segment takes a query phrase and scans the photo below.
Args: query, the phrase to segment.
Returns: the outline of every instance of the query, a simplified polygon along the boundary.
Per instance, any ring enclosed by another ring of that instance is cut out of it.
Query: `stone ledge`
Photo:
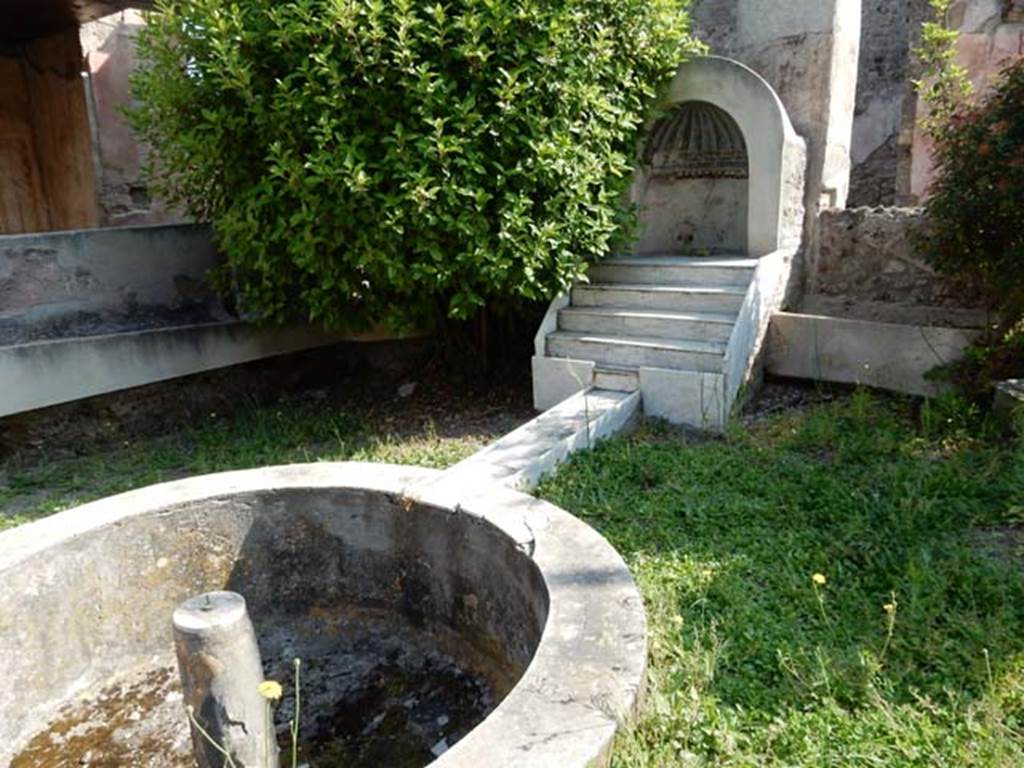
[[[932,369],[959,359],[965,348],[978,338],[982,331],[975,330],[903,325],[788,313],[778,313],[773,316],[769,332],[766,368],[769,373],[780,376],[869,386],[917,395],[929,396],[941,393],[946,388],[939,382],[928,380],[925,375]]]
[[[542,477],[553,470],[575,452],[591,448],[604,439],[629,429],[634,425],[640,410],[641,397],[639,392],[622,392],[589,388],[566,399],[541,415],[446,471],[438,483],[457,496],[465,494],[470,488],[491,487],[501,484],[517,490],[530,490],[536,487]]]
[[[353,339],[345,334],[329,333],[310,327],[262,328],[236,321],[109,335],[35,342],[0,348],[0,417],[188,375]]]

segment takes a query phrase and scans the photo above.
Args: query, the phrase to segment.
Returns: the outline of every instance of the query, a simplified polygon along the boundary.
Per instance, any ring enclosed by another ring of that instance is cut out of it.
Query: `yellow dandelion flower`
[[[827,579],[825,575],[821,573],[816,573],[812,575],[812,580],[814,584],[819,586],[823,586],[827,583]]]
[[[259,694],[268,701],[278,701],[282,697],[283,691],[281,685],[277,682],[272,680],[268,680],[261,683],[258,687]]]

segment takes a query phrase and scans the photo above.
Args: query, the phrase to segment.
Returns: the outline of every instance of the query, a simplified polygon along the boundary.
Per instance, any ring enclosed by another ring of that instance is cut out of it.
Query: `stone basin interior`
[[[302,759],[313,768],[384,766],[399,768],[427,765],[481,722],[516,684],[537,648],[548,616],[548,592],[537,566],[502,529],[474,515],[418,504],[397,494],[342,488],[283,488],[190,501],[116,519],[43,549],[0,574],[0,639],[5,650],[0,665],[6,691],[0,709],[0,764],[23,768],[88,765],[157,768],[194,766],[171,640],[171,613],[182,600],[205,591],[228,589],[244,595],[259,638],[266,675],[281,682],[286,693],[275,714],[282,745],[290,743],[286,726],[293,713],[293,658],[302,659]]]

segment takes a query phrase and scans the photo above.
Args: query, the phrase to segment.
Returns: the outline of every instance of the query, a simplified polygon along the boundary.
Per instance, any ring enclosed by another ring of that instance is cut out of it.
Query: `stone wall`
[[[712,53],[735,59],[754,69],[772,85],[786,107],[796,132],[808,142],[808,175],[806,187],[807,231],[812,240],[819,209],[845,206],[848,191],[850,145],[860,33],[860,0],[793,0],[782,4],[775,0],[698,0],[693,9],[694,31],[709,44]]]
[[[1024,17],[1019,0],[956,0],[950,8],[950,23],[961,32],[958,44],[958,62],[967,69],[976,93],[982,94],[989,89],[999,71],[1009,62],[1024,56]],[[918,101],[915,105],[916,113],[911,125],[913,131],[910,176],[910,200],[916,201],[924,198],[934,177],[930,142],[919,127],[919,122],[927,113],[925,103]]]
[[[862,37],[853,131],[851,188],[849,202],[851,206],[893,205],[902,202],[909,179],[910,143],[911,131],[907,131],[906,114],[912,123],[916,98],[911,80],[916,74],[911,51],[918,43],[922,24],[930,15],[929,0],[865,0],[862,10]],[[900,169],[905,177],[901,183]]]
[[[692,179],[678,180],[655,178],[649,180],[643,192],[643,206],[640,211],[640,236],[634,247],[637,254],[687,253],[700,255],[711,254],[734,254],[747,252],[748,184],[747,179]]]
[[[927,307],[976,308],[985,306],[977,294],[961,283],[938,276],[922,258],[917,240],[925,231],[925,221],[921,210],[913,208],[862,208],[828,211],[821,214],[819,250],[814,269],[807,276],[807,291],[812,303],[822,304],[821,297],[835,298],[847,303],[872,303]]]
[[[96,168],[97,190],[103,225],[112,226],[181,222],[184,217],[169,209],[149,193],[141,169],[146,157],[146,147],[139,143],[120,111],[132,102],[129,77],[139,64],[136,54],[136,36],[145,23],[140,11],[128,10],[83,25],[80,29],[80,37],[85,58],[86,93],[89,104],[93,136],[93,160]]]
[[[920,75],[912,51],[919,43],[922,24],[933,16],[927,0],[865,0],[862,10],[862,36],[852,148],[853,166],[849,202],[850,206],[916,205],[925,197],[933,175],[929,142],[918,126],[927,111],[919,101],[911,81]],[[1021,0],[956,0],[950,9],[949,24],[960,31],[959,62],[966,67],[977,90],[984,93],[993,76],[1007,60],[1024,55],[1024,12]]]
[[[207,272],[219,262],[207,228],[197,224],[107,229],[92,229],[70,232],[0,236],[0,346],[57,337],[89,335],[229,319],[227,313],[204,281]]]

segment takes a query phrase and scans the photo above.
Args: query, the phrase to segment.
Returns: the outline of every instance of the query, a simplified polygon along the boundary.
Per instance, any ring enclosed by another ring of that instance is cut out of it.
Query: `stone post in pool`
[[[190,722],[195,756],[199,768],[221,768],[225,765],[233,765],[237,768],[279,768],[279,759],[269,702],[260,693],[259,686],[263,681],[262,665],[254,631],[243,596],[231,592],[213,592],[194,597],[181,604],[173,614],[174,640],[186,707],[190,713]]]

